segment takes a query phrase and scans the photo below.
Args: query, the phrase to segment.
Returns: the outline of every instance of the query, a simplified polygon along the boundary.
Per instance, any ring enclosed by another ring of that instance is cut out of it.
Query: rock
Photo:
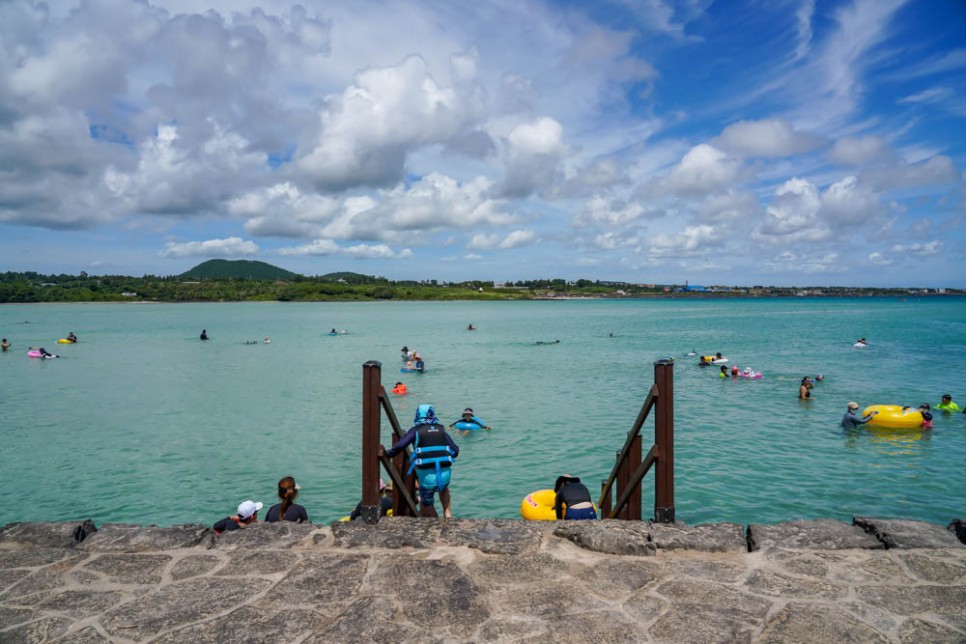
[[[966,522],[961,519],[955,519],[948,524],[947,529],[956,535],[960,542],[966,544]]]
[[[853,523],[875,537],[884,544],[886,548],[936,548],[963,547],[963,543],[959,540],[955,534],[939,525],[920,521],[896,519],[880,519],[864,517],[853,517]]]
[[[836,550],[857,548],[870,549],[881,549],[885,546],[877,540],[864,532],[860,527],[831,519],[797,521],[775,524],[752,524],[748,526],[748,536],[749,552],[774,547],[797,549]]]
[[[320,527],[306,523],[300,524],[288,521],[270,523],[264,522],[257,522],[238,530],[225,532],[219,535],[213,535],[213,547],[217,549],[254,548],[279,548],[284,549],[291,548],[309,539]]]
[[[157,551],[179,548],[188,548],[211,542],[213,535],[209,527],[198,525],[182,525],[167,527],[149,526],[145,527],[129,524],[107,524],[79,545],[78,549],[90,552],[134,552]]]
[[[670,524],[655,522],[648,522],[648,526],[652,539],[659,550],[674,550],[678,549],[708,552],[745,552],[749,549],[744,525],[730,523],[706,524],[691,526],[681,523]]]
[[[768,624],[760,637],[761,641],[774,642],[782,641],[793,642],[837,642],[856,641],[887,644],[889,639],[872,628],[864,624],[856,618],[832,607],[819,607],[808,604],[790,603],[783,608]]]
[[[15,522],[0,528],[0,542],[17,543],[45,547],[51,547],[70,548],[85,540],[90,535],[96,533],[97,529],[90,519],[73,522]]]
[[[615,520],[603,520],[601,521],[558,521],[553,533],[554,535],[568,540],[583,548],[596,552],[621,555],[652,556],[656,553],[656,546],[651,537],[649,526],[644,523]]]

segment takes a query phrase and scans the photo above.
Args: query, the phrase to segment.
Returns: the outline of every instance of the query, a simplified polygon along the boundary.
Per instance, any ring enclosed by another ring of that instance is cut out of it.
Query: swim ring
[[[60,338],[56,341],[61,344],[71,344],[75,342],[75,341],[64,338]]]
[[[402,395],[406,395],[408,392],[408,387],[404,384],[395,385],[392,390],[391,390],[393,394]]]
[[[896,405],[872,405],[865,408],[862,412],[863,417],[875,412],[879,412],[867,423],[867,426],[897,429],[920,429],[923,423],[923,416],[918,409]]]
[[[520,511],[524,520],[556,520],[556,515],[554,510],[555,494],[554,490],[550,489],[543,489],[532,492],[525,497],[521,503]]]
[[[757,379],[763,378],[761,372],[753,371],[751,372],[738,372],[738,376],[742,378]]]
[[[28,351],[27,352],[27,356],[31,358],[41,358],[42,354],[37,350],[30,350]]]
[[[482,426],[474,422],[469,422],[459,421],[454,424],[455,428],[466,431],[473,431],[482,429]]]
[[[718,365],[722,365],[728,363],[728,359],[725,357],[717,358],[714,356],[702,356],[704,361],[699,360],[699,366]]]

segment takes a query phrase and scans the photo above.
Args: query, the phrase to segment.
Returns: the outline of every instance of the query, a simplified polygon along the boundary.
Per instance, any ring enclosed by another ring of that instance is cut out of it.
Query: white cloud
[[[345,247],[341,247],[334,241],[330,239],[316,239],[309,243],[293,247],[280,248],[278,253],[283,256],[345,256],[357,259],[406,259],[412,257],[412,252],[409,248],[396,252],[388,246],[384,244],[371,245],[367,244],[359,244]]]
[[[253,255],[259,252],[259,248],[253,241],[246,241],[236,236],[224,239],[215,239],[204,241],[195,241],[182,243],[172,242],[167,242],[164,249],[158,253],[160,257],[182,258],[187,257],[228,257]]]
[[[500,187],[501,195],[509,197],[525,197],[533,192],[550,188],[560,176],[560,161],[570,152],[563,139],[563,129],[560,123],[550,117],[542,117],[534,121],[518,125],[507,136],[506,175]]]
[[[278,251],[281,256],[300,256],[304,255],[317,256],[326,256],[339,254],[341,250],[340,246],[334,241],[329,239],[316,239],[309,243],[293,247],[282,248]]]
[[[682,232],[670,235],[665,233],[660,233],[651,238],[650,252],[662,255],[693,254],[697,252],[720,251],[722,247],[720,237],[716,230],[713,226],[704,224],[695,226],[686,226]]]
[[[668,175],[658,180],[655,186],[659,193],[686,196],[700,196],[728,187],[741,180],[744,174],[744,169],[739,161],[730,157],[724,152],[708,144],[699,144],[690,149]]]
[[[949,157],[942,155],[936,155],[921,163],[911,164],[904,161],[898,161],[891,165],[880,168],[873,168],[861,173],[862,180],[881,191],[916,188],[920,187],[952,184],[960,181],[962,176],[959,170]]]
[[[837,140],[829,151],[828,155],[830,160],[838,164],[854,166],[861,166],[886,162],[892,157],[889,147],[885,140],[877,136],[866,136],[857,138],[847,137]]]
[[[891,250],[895,253],[922,256],[936,255],[943,249],[943,243],[938,240],[934,240],[924,243],[900,244],[893,245]]]
[[[628,203],[620,199],[608,199],[600,194],[586,201],[580,212],[574,217],[573,224],[578,227],[597,225],[620,226],[632,223],[648,215],[648,211],[641,203],[635,202]]]
[[[401,179],[407,154],[420,146],[444,142],[467,125],[480,108],[465,96],[458,96],[454,88],[441,87],[429,73],[426,63],[420,56],[410,56],[397,66],[367,69],[358,73],[353,84],[339,96],[330,97],[319,112],[315,139],[307,141],[296,162],[320,189],[339,190],[354,186],[382,186],[394,184]]]
[[[499,245],[499,249],[509,249],[523,246],[532,245],[536,240],[536,234],[531,230],[515,230],[508,234]]]
[[[740,121],[726,127],[715,141],[715,143],[728,150],[744,156],[755,157],[774,158],[790,156],[810,151],[822,145],[823,139],[796,131],[789,123],[775,118],[756,121]]]

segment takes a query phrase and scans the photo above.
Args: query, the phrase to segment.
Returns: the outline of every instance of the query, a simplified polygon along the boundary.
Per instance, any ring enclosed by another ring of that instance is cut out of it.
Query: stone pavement
[[[110,523],[97,529],[91,522],[15,523],[0,528],[0,642],[493,642],[966,642],[966,551],[962,521],[943,526],[918,522],[857,518],[852,522],[808,521],[769,525],[662,525],[645,522],[527,522],[508,520],[391,519],[374,526],[346,522],[330,525],[258,524],[216,537],[205,526],[143,527]]]

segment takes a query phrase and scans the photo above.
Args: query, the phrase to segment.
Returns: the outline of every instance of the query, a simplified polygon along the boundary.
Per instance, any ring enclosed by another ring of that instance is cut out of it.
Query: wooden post
[[[640,464],[642,460],[642,437],[638,434],[633,440],[627,456],[627,478],[624,484],[633,486],[628,502],[625,515],[628,520],[633,520],[640,521],[642,517],[642,485],[640,481],[635,482],[631,479],[634,471]]]
[[[655,445],[657,449],[657,459],[655,481],[655,498],[654,517],[655,521],[665,523],[675,523],[674,492],[674,445],[673,436],[674,426],[673,403],[673,360],[659,360],[654,363],[655,375],[654,381],[659,393],[655,409]]]
[[[379,456],[381,416],[380,400],[381,380],[381,363],[377,361],[368,361],[363,365],[362,420],[362,489],[361,516],[365,523],[374,524],[378,522],[380,514],[380,498],[379,481],[380,467]]]
[[[602,480],[601,485],[601,495],[599,503],[599,515],[601,519],[608,518],[612,507],[612,496],[611,489],[607,485],[607,480]]]

